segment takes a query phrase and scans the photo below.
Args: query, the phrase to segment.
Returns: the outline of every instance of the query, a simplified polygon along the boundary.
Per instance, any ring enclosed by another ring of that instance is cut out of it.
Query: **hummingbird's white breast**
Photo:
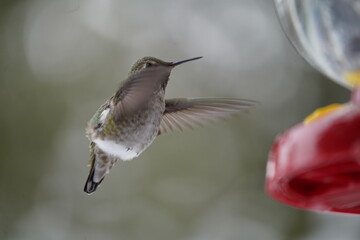
[[[107,153],[115,156],[125,161],[130,160],[138,156],[141,153],[136,151],[138,149],[134,149],[130,147],[123,145],[122,143],[118,143],[112,140],[103,140],[99,138],[95,139],[94,140],[94,141],[100,149]]]
[[[116,131],[120,131],[121,134],[110,136],[93,136],[92,141],[104,152],[125,161],[133,159],[142,153],[153,141],[156,137],[158,133],[165,105],[162,96],[158,96],[149,100],[149,106],[140,113],[118,122],[117,124],[127,126],[120,129],[122,130],[113,130]],[[103,111],[100,115],[99,121],[103,124],[109,116],[110,108]]]
[[[94,138],[93,140],[101,150],[109,154],[117,157],[125,161],[130,160],[138,156],[139,153],[132,148],[124,145],[124,144],[117,142],[113,140],[109,139]],[[101,124],[105,124],[104,123],[110,111],[110,107],[101,112],[99,120]]]

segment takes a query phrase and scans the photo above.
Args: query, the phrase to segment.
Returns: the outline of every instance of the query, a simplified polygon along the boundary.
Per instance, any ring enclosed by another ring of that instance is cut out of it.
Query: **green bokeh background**
[[[1,0],[0,6],[0,239],[85,239],[120,239],[135,240],[140,239],[223,240],[242,239],[293,240],[334,239],[353,240],[360,239],[360,220],[357,216],[318,214],[295,209],[281,204],[269,198],[263,191],[267,154],[276,135],[300,121],[317,107],[336,102],[347,102],[349,91],[335,84],[313,69],[297,55],[280,28],[272,1],[264,0],[212,1],[149,1],[81,0],[53,1],[39,0],[9,1]],[[88,196],[81,191],[87,175],[88,143],[84,131],[87,122],[95,111],[116,89],[136,59],[148,55],[171,61],[198,56],[205,56],[202,60],[182,65],[174,70],[167,89],[167,97],[239,97],[261,101],[260,105],[248,114],[194,130],[161,136],[138,158],[132,161],[118,163],[95,194]]]

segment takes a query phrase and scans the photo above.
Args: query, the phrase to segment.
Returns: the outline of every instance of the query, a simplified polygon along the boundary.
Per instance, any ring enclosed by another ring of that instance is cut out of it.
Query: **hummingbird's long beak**
[[[173,62],[169,65],[173,66],[176,66],[181,64],[187,62],[195,60],[202,58],[202,56],[198,57],[188,59],[175,62]]]

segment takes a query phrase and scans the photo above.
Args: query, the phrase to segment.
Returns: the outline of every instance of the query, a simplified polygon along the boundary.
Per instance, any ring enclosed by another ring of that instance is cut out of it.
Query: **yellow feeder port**
[[[317,109],[312,113],[304,119],[303,124],[306,125],[307,125],[329,114],[337,110],[343,106],[343,104],[339,104],[335,103],[336,104],[331,104],[327,106],[320,108]]]
[[[344,77],[349,84],[353,87],[360,87],[360,70],[356,70],[356,71],[349,72],[344,74]]]

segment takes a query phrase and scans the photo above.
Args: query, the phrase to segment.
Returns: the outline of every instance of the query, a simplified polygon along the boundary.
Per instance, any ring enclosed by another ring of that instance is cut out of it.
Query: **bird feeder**
[[[360,214],[360,88],[355,88],[350,104],[341,105],[333,105],[317,110],[302,122],[278,136],[269,154],[266,179],[266,190],[274,198],[284,203],[300,208],[317,211],[352,213]]]
[[[275,0],[277,12],[284,31],[298,52],[315,68],[339,84],[352,90],[351,100],[346,104],[334,104],[318,109],[308,116],[304,121],[289,129],[277,137],[269,153],[266,175],[265,189],[272,197],[281,202],[299,208],[316,211],[360,214],[360,46],[360,32],[359,28],[360,14],[358,1],[318,0]]]

